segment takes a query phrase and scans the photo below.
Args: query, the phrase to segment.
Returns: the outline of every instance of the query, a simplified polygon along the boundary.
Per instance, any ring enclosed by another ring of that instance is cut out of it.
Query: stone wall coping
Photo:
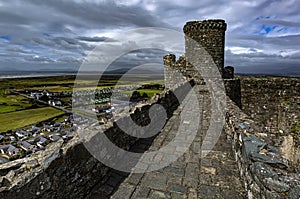
[[[226,31],[227,27],[227,25],[225,22],[225,20],[217,19],[208,19],[210,20],[194,21],[190,21],[186,23],[183,29],[184,33],[187,34],[191,32],[202,30],[212,29],[216,29]]]

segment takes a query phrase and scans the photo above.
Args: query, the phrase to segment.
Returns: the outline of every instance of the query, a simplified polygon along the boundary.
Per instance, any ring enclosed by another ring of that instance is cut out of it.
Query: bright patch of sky
[[[263,50],[251,48],[235,47],[226,47],[225,50],[229,50],[233,53],[238,55],[239,54],[247,54],[263,52]]]

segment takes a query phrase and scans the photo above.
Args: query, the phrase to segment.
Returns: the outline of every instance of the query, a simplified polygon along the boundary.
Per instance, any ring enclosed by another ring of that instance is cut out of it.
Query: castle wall
[[[178,74],[175,73],[177,72],[176,65],[176,56],[172,54],[168,54],[163,57],[164,65],[164,74],[165,84],[165,88],[170,89],[176,87],[177,84],[180,84],[181,81],[178,79],[180,78]]]
[[[279,151],[277,147],[273,146],[268,135],[264,133],[262,133],[260,124],[251,119],[251,118],[240,110],[237,106],[233,104],[231,100],[227,100],[225,132],[230,138],[234,155],[237,162],[240,173],[241,179],[244,183],[247,194],[249,199],[257,199],[259,198],[264,199],[285,198],[296,199],[300,197],[300,181],[299,174],[293,172],[287,160]]]
[[[205,20],[203,21],[195,21],[187,22],[183,29],[185,36],[185,55],[181,56],[176,62],[176,56],[171,54],[164,56],[165,74],[165,88],[171,88],[176,85],[183,79],[178,74],[182,75],[187,80],[193,80],[196,84],[201,85],[205,84],[205,79],[222,77],[224,80],[224,85],[225,91],[232,101],[241,108],[242,107],[241,100],[240,80],[234,78],[234,69],[231,65],[224,68],[224,56],[225,34],[227,26],[224,20]],[[206,70],[206,76],[208,77],[203,78],[203,74],[192,64],[198,64],[201,68],[201,70]],[[216,65],[220,73],[218,76],[213,69]],[[187,62],[192,61],[193,63]]]
[[[222,19],[217,21],[187,22],[184,32],[202,44],[212,57],[223,77],[226,91],[230,99],[227,99],[225,132],[232,141],[232,149],[239,167],[240,174],[248,194],[248,198],[291,198],[296,199],[300,197],[300,184],[299,175],[289,171],[287,163],[275,147],[271,145],[267,136],[260,132],[260,127],[236,106],[240,106],[240,81],[233,78],[233,67],[224,68],[224,37],[226,25]],[[61,139],[43,152],[34,154],[30,157],[17,160],[0,165],[0,198],[81,198],[92,197],[91,193],[96,192],[104,198],[108,198],[117,190],[119,185],[129,174],[117,171],[101,163],[89,153],[79,138],[75,137],[64,146]],[[196,84],[204,84],[203,79],[191,64],[187,63],[184,56],[180,57],[177,61],[174,55],[168,55],[164,57],[165,71],[166,91],[149,103],[138,107],[130,114],[123,116],[120,120],[131,118],[138,124],[144,126],[149,123],[149,109],[152,104],[158,103],[163,105],[167,111],[168,119],[172,116],[174,111],[179,107],[180,103],[176,97],[168,89],[180,89],[187,92],[181,84],[186,80],[194,80]],[[114,144],[125,150],[143,152],[151,145],[151,140],[139,139],[130,136],[121,131],[115,123],[109,126],[101,125],[102,131]],[[190,44],[190,40],[186,37],[186,53],[191,55],[194,51]],[[205,127],[210,126],[206,110],[202,122]],[[96,135],[89,139],[101,142],[101,138]],[[200,151],[200,146],[193,145],[193,149]],[[184,78],[177,76],[176,71],[182,74]],[[210,104],[204,104],[205,109],[209,109]],[[212,67],[204,63],[203,67]],[[96,127],[95,131],[100,131]]]
[[[37,199],[41,198],[45,199],[62,198],[78,199],[82,198],[93,197],[90,193],[96,193],[104,198],[108,198],[118,187],[118,186],[130,173],[117,171],[105,165],[92,156],[85,146],[80,138],[76,136],[65,145],[63,145],[63,141],[59,140],[44,151],[35,153],[31,157],[16,160],[5,164],[0,164],[0,198],[26,198]],[[101,144],[103,141],[102,136],[102,132],[119,148],[141,154],[148,149],[155,137],[140,139],[131,136],[125,133],[114,123],[110,125],[103,125],[94,127],[91,126],[88,132],[92,131],[97,132],[96,135],[87,138],[86,142],[96,142],[99,146],[99,151],[112,150],[103,148]],[[119,120],[133,119],[139,126],[146,126],[149,122],[149,110],[152,104],[159,104],[163,106],[167,112],[167,120],[171,117],[180,104],[173,92],[166,91],[145,104],[141,104],[135,108],[132,112],[122,116]],[[188,91],[184,84],[175,89],[184,96]],[[127,161],[117,163],[126,166]],[[130,163],[134,167],[137,160]],[[135,127],[132,127],[131,131],[133,132]],[[113,154],[119,156],[123,154]],[[157,115],[152,117],[159,118]]]
[[[240,108],[242,108],[241,96],[241,92],[240,79],[224,79],[224,85],[227,96]]]
[[[244,105],[242,110],[247,114],[253,118],[261,123],[265,129],[276,134],[280,134],[280,131],[287,132],[291,130],[291,126],[295,126],[300,125],[300,118],[299,120],[300,110],[299,105],[296,104],[300,102],[300,78],[281,78],[283,77],[265,78],[241,77],[242,97],[242,101]]]

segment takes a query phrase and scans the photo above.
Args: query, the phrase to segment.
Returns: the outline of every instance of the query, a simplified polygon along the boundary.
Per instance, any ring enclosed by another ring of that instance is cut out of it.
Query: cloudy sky
[[[226,20],[228,27],[226,34],[226,64],[235,66],[237,72],[259,73],[286,72],[300,72],[300,11],[300,2],[296,0],[218,0],[214,1],[206,0],[84,0],[0,0],[0,71],[29,70],[77,70],[86,59],[88,55],[97,45],[101,45],[104,41],[111,46],[124,46],[119,36],[132,29],[147,27],[162,27],[182,32],[182,28],[186,21],[193,20],[201,20],[211,18],[221,18]],[[161,56],[167,52],[174,52],[178,55],[183,51],[183,38],[177,45],[171,46],[163,42],[146,52],[132,52],[126,57],[115,65],[127,67],[130,60],[148,60],[161,62]],[[126,45],[137,45],[133,36],[131,41],[127,41]],[[147,33],[147,37],[151,38],[151,33]],[[103,51],[107,48],[103,47]]]

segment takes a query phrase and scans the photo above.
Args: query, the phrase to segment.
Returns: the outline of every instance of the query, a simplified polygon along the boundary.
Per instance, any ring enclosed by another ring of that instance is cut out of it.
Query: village
[[[52,92],[45,90],[36,90],[38,91],[26,90],[19,92],[27,97],[29,97],[41,101],[48,103],[50,106],[54,106],[71,107],[72,103],[84,105],[85,104],[104,104],[110,102],[112,97],[116,100],[126,100],[131,98],[131,101],[141,101],[135,98],[148,98],[147,93],[142,96],[135,93],[130,92],[134,91],[139,88],[144,88],[145,86],[140,87],[131,85],[127,85],[129,86],[124,86],[116,88],[111,87],[107,88],[86,89],[82,89],[74,90],[73,92],[69,91],[56,92]],[[164,89],[161,86],[160,89]]]
[[[144,93],[141,95],[137,90],[136,92],[137,86],[124,86],[121,88],[116,89],[110,88],[98,88],[94,90],[88,89],[83,89],[72,92],[68,91],[58,92],[52,92],[45,90],[26,90],[15,92],[27,98],[32,99],[36,102],[48,106],[64,111],[66,113],[62,116],[13,130],[0,133],[0,164],[13,160],[25,157],[28,157],[33,153],[44,150],[48,144],[62,139],[65,142],[73,138],[77,130],[77,126],[78,122],[83,122],[87,123],[91,122],[91,118],[79,115],[73,116],[72,107],[78,105],[78,109],[85,111],[87,113],[94,114],[98,120],[100,125],[102,125],[113,119],[116,109],[119,110],[128,105],[133,106],[138,102],[148,99],[148,95]]]
[[[85,117],[76,115],[76,117],[74,117],[71,111],[72,105],[72,101],[65,99],[70,99],[74,92],[50,92],[46,90],[41,90],[35,91],[29,90],[25,90],[17,93],[23,96],[34,100],[38,103],[56,108],[65,112],[64,115],[57,118],[53,118],[47,121],[44,121],[17,129],[0,133],[0,164],[13,160],[25,157],[28,157],[33,153],[44,150],[48,144],[61,140],[65,142],[73,138],[77,130],[76,123],[81,122],[89,122],[89,119]],[[107,114],[111,119],[111,106],[105,106],[106,108],[102,105],[96,105],[93,111],[97,114],[100,114],[105,117],[101,117],[100,125]],[[96,99],[102,98],[102,102],[107,102],[109,98],[110,89],[98,89],[96,92]],[[89,90],[83,90],[76,95],[85,96],[90,94]]]
[[[31,154],[45,149],[49,143],[57,141],[61,139],[66,142],[73,137],[77,129],[75,124],[73,126],[73,115],[63,116],[63,121],[59,122],[54,120],[40,123],[19,129],[11,131],[5,133],[5,135],[0,135],[0,154],[4,162],[4,158],[8,160],[12,160],[25,157],[29,157]]]

